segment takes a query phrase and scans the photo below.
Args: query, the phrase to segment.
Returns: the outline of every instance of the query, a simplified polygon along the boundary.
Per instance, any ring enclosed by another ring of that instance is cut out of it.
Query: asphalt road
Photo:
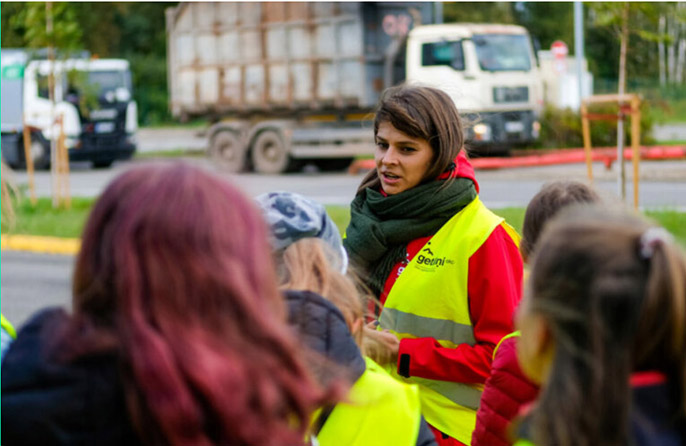
[[[34,312],[44,307],[56,305],[70,308],[71,294],[71,279],[74,257],[63,255],[50,255],[25,252],[2,251],[0,260],[1,264],[1,304],[2,314],[6,317],[18,328]]]
[[[354,196],[363,174],[303,172],[283,175],[231,174],[219,172],[251,196],[271,191],[286,190],[300,193],[325,204],[348,205]],[[587,180],[585,164],[562,165],[482,171],[475,173],[481,186],[481,197],[486,205],[494,208],[525,206],[545,182],[561,179]],[[640,207],[645,208],[673,207],[686,210],[686,160],[673,161],[642,161],[640,173]],[[110,169],[93,171],[88,163],[71,163],[70,190],[72,196],[94,197],[100,194],[104,188],[116,175],[129,168],[149,161],[118,162]],[[619,196],[617,182],[618,163],[614,164],[609,172],[602,163],[594,163],[595,186],[609,195]],[[37,196],[50,196],[52,191],[50,172],[37,172],[34,178]],[[205,158],[189,158],[184,160],[215,172],[213,165]],[[627,163],[627,197],[632,198],[631,173],[631,164]],[[14,172],[14,178],[18,184],[28,184],[27,175],[23,172]],[[169,159],[160,162],[174,162]]]

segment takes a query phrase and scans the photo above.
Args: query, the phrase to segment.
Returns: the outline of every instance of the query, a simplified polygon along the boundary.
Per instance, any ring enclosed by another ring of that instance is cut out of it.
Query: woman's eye
[[[408,153],[416,151],[416,149],[412,147],[401,147],[401,151]]]
[[[388,148],[388,144],[384,142],[377,142],[377,147],[381,148],[379,149],[384,149],[384,150]]]

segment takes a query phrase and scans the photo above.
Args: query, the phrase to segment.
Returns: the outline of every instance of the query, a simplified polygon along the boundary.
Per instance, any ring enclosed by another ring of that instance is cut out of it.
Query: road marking
[[[4,252],[5,250],[18,251],[27,251],[40,253],[53,254],[75,255],[79,251],[81,243],[80,239],[71,239],[54,237],[23,235],[1,235],[1,248]]]

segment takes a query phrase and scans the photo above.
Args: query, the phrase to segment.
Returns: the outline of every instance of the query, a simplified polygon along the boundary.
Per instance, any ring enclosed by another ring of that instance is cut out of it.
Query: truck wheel
[[[260,133],[254,141],[251,152],[253,164],[257,172],[268,174],[278,174],[293,169],[296,164],[287,151],[286,146],[280,134],[274,130],[265,130]]]
[[[219,166],[222,170],[233,173],[244,171],[246,168],[246,148],[241,142],[237,134],[231,131],[224,131],[217,132],[212,138],[210,144],[210,156],[214,163]]]
[[[46,140],[40,135],[34,133],[31,135],[30,154],[33,160],[34,168],[36,170],[45,170],[49,169],[51,163],[50,156],[50,142]],[[20,149],[24,167],[26,167],[26,162],[22,143]]]

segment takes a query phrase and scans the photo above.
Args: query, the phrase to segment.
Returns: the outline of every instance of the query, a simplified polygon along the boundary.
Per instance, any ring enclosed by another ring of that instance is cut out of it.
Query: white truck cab
[[[525,28],[513,25],[459,23],[419,26],[410,31],[407,42],[406,59],[407,81],[436,87],[448,92],[460,112],[468,117],[470,145],[486,145],[494,151],[506,150],[513,146],[520,146],[528,144],[537,138],[540,127],[538,119],[543,103],[543,85],[528,32]]]

